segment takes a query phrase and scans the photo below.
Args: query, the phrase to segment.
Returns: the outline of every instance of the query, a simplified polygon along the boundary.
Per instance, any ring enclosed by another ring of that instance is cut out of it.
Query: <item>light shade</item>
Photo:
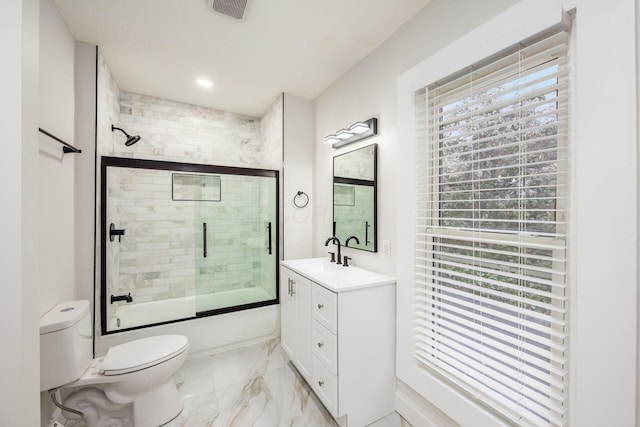
[[[358,135],[363,133],[369,130],[369,126],[367,123],[363,122],[357,122],[350,126],[349,130],[353,133]]]
[[[341,140],[345,140],[350,138],[354,136],[354,134],[346,129],[342,129],[335,133],[335,135],[336,137]]]
[[[372,118],[366,121],[359,121],[354,123],[347,129],[342,129],[333,134],[328,135],[323,138],[324,143],[332,144],[332,148],[338,148],[343,146],[372,136],[377,135],[377,118]]]
[[[323,138],[323,142],[329,144],[334,144],[341,141],[335,135],[331,134],[332,135],[328,135]]]

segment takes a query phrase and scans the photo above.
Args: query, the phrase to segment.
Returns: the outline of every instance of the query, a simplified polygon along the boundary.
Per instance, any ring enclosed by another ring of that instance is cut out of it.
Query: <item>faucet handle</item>
[[[330,262],[336,262],[335,255],[335,253],[333,252],[328,252],[329,256],[330,254],[331,256]]]
[[[343,255],[343,267],[347,267],[349,266],[348,261],[351,260],[352,260],[352,258],[345,255],[344,257]]]

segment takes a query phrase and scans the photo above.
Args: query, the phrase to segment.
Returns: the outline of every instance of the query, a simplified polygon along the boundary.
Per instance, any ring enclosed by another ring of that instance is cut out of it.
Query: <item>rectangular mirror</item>
[[[352,235],[358,239],[351,239],[348,246],[354,248],[377,253],[376,189],[377,161],[377,144],[373,144],[338,156],[333,157],[333,236],[337,237],[343,245]]]

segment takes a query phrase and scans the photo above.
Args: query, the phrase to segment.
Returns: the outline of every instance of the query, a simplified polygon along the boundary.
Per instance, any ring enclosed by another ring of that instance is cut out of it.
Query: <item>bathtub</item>
[[[96,357],[104,355],[110,347],[137,339],[164,334],[178,334],[186,336],[190,343],[190,352],[193,356],[198,353],[213,353],[276,338],[279,334],[280,326],[280,312],[277,304],[251,309],[193,319],[196,312],[202,307],[214,309],[226,306],[231,302],[237,305],[253,302],[267,297],[267,293],[261,288],[249,288],[212,294],[133,304],[122,304],[117,307],[109,321],[109,330],[113,331],[180,319],[190,319],[183,321],[104,335],[96,334],[96,342],[95,353]]]

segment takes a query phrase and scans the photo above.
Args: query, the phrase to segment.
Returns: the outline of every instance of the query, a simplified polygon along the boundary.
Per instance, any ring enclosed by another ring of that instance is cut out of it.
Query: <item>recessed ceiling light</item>
[[[213,87],[213,83],[211,81],[204,79],[198,79],[197,78],[196,83],[199,87],[206,88],[211,88]]]

